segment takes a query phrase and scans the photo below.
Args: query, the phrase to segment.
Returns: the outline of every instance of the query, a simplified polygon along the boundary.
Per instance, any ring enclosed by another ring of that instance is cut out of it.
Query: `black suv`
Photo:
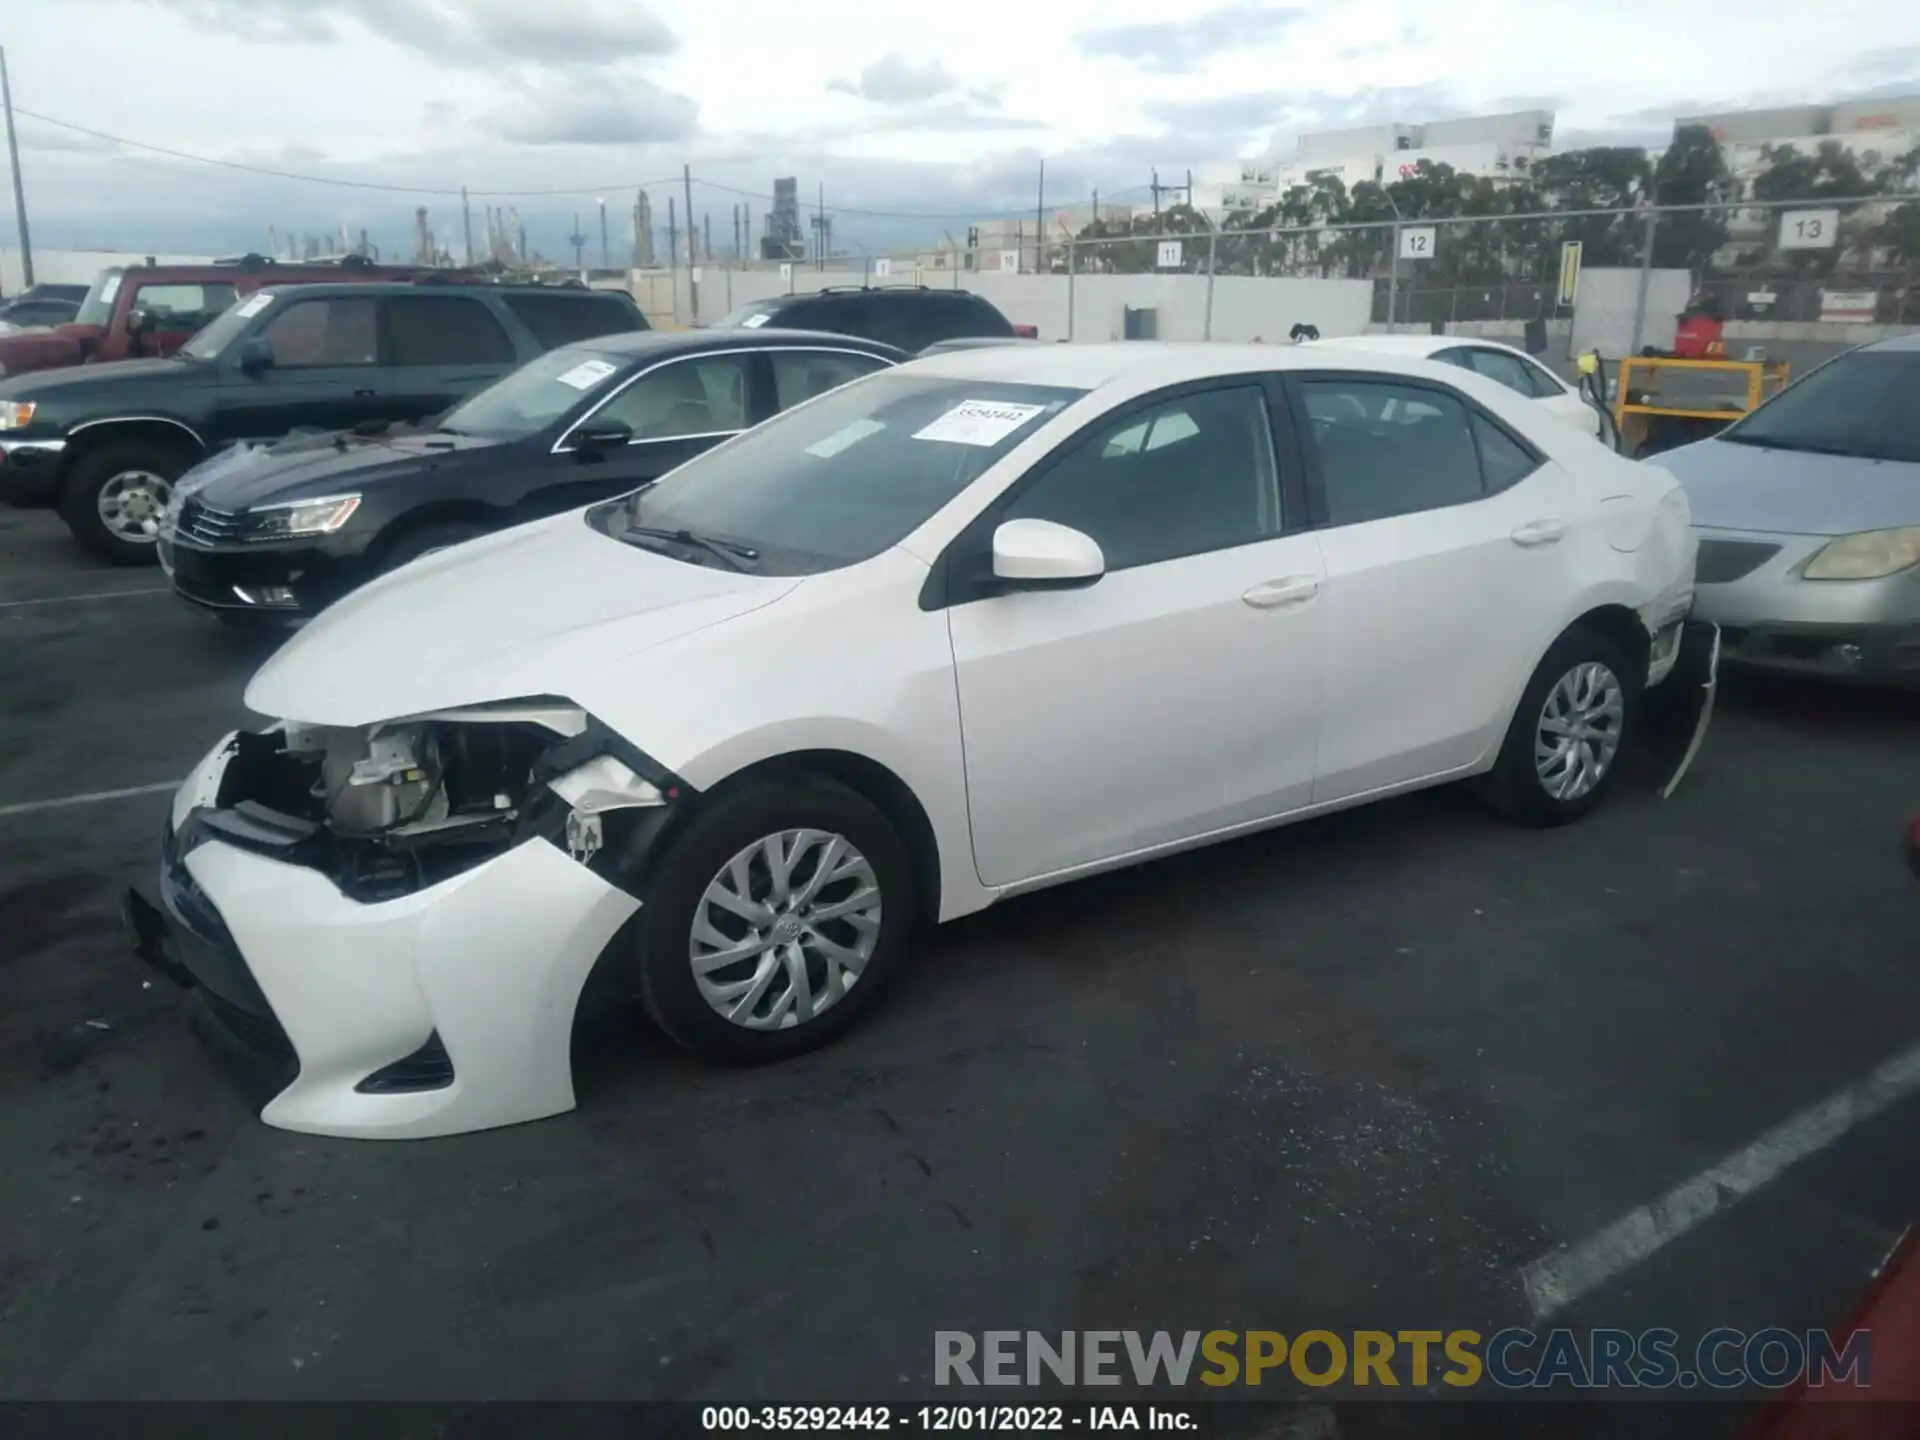
[[[172,356],[38,372],[0,382],[0,442],[14,495],[55,497],[71,531],[84,546],[119,564],[150,563],[173,481],[201,459],[235,441],[274,441],[298,430],[340,431],[364,422],[408,423],[442,412],[532,359],[569,342],[649,328],[631,295],[580,288],[423,280],[418,283],[326,283],[262,289],[222,313]]]
[[[715,328],[760,327],[764,326],[843,334],[875,340],[915,355],[936,342],[963,338],[1014,337],[1020,332],[989,301],[968,291],[920,286],[836,287],[769,298],[741,306],[722,319]]]

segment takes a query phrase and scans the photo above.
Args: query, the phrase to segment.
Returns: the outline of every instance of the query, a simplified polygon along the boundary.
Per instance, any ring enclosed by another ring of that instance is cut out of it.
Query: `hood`
[[[1653,462],[1671,472],[1685,488],[1695,527],[1804,535],[1829,536],[1920,524],[1920,464],[1823,455],[1708,439],[1658,454]]]
[[[592,711],[612,668],[648,649],[762,607],[804,583],[792,577],[763,577],[680,562],[609,538],[589,526],[581,510],[478,539],[403,567],[332,605],[269,660],[249,683],[244,702],[258,714],[313,723],[358,726],[443,708],[540,695],[564,697]]]
[[[218,508],[236,511],[276,501],[316,496],[395,481],[497,455],[502,442],[477,437],[406,433],[395,436],[362,437],[346,433],[308,437],[215,456],[183,478],[183,485],[198,501]]]
[[[14,398],[57,399],[69,393],[81,394],[123,383],[167,383],[211,369],[211,363],[172,359],[147,358],[69,366],[27,374],[0,385],[0,392]],[[20,339],[40,339],[40,335],[22,335]],[[0,339],[0,359],[4,359],[4,341]]]

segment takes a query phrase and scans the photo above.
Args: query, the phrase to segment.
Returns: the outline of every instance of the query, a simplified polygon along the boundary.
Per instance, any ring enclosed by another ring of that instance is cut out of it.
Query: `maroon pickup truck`
[[[51,329],[0,335],[0,377],[81,364],[169,355],[235,301],[264,286],[350,280],[405,279],[419,273],[418,267],[383,266],[358,261],[312,264],[283,264],[258,256],[208,264],[113,267],[100,271],[73,321]]]

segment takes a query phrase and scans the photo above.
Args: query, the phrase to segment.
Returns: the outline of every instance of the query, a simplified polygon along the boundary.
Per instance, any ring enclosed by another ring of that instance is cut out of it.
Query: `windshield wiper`
[[[688,529],[629,524],[621,533],[623,538],[630,537],[668,541],[704,551],[721,559],[732,568],[744,572],[752,570],[759,557],[759,552],[750,546],[700,535]]]

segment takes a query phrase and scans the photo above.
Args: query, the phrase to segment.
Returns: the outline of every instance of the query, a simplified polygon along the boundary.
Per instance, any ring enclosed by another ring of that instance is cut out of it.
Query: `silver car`
[[[1653,462],[1673,472],[1686,491],[1699,541],[1694,618],[1719,623],[1728,662],[1803,673],[1920,685],[1920,336],[1904,336],[1853,349],[1818,368],[1742,420],[1711,438],[1660,454]]]

